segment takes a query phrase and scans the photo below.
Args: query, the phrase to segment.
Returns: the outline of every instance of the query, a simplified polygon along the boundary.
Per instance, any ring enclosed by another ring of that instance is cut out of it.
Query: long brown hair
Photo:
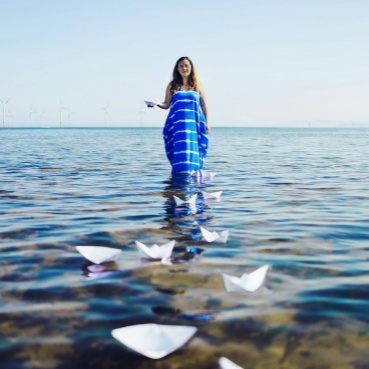
[[[190,63],[191,67],[191,72],[188,78],[189,89],[192,90],[197,91],[199,87],[199,83],[197,74],[196,69],[193,63],[189,57],[185,56],[180,58],[179,58],[176,63],[173,72],[173,78],[171,82],[170,90],[173,95],[182,85],[183,83],[182,77],[179,72],[178,70],[178,66],[181,61],[186,60]]]

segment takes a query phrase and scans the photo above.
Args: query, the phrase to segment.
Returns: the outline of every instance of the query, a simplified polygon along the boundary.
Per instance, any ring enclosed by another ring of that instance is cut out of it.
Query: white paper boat
[[[237,365],[228,359],[224,357],[223,357],[219,359],[219,364],[221,369],[243,369],[243,368]]]
[[[197,328],[193,326],[180,326],[170,325],[148,324],[141,324],[115,329],[111,332],[112,336],[124,345],[137,352],[152,359],[159,359],[173,352],[182,346],[194,335],[197,330]]]
[[[122,250],[114,248],[98,246],[76,246],[77,251],[90,261],[96,264],[100,264],[104,262],[116,260],[119,256],[122,251]]]
[[[191,177],[193,177],[205,179],[213,179],[215,177],[216,173],[217,172],[210,172],[203,170],[199,170],[195,171],[192,171],[190,174]]]
[[[214,241],[226,243],[228,239],[229,233],[229,231],[223,231],[219,234],[215,231],[211,232],[202,227],[200,227],[201,232],[204,239],[208,242],[214,242]]]
[[[146,100],[144,101],[147,106],[149,107],[153,107],[157,105],[157,102],[153,101],[150,101]]]
[[[224,191],[219,191],[211,193],[210,193],[203,191],[202,193],[204,197],[205,200],[214,200],[219,201],[222,193]]]
[[[182,205],[194,206],[196,203],[197,198],[197,194],[195,194],[188,200],[183,200],[176,196],[173,196],[176,204],[176,206],[184,206]]]
[[[175,242],[174,240],[160,246],[156,244],[152,245],[154,246],[149,247],[142,243],[138,241],[135,241],[136,244],[141,258],[148,259],[162,259],[167,260],[171,256]]]
[[[222,274],[225,286],[227,292],[254,292],[262,286],[266,276],[269,266],[265,265],[248,274],[247,273],[243,274],[240,278],[223,273]]]

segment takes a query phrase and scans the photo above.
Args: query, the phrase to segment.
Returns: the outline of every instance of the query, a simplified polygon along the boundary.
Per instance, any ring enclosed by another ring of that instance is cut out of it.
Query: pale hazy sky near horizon
[[[189,56],[195,64],[207,94],[211,124],[215,126],[276,126],[320,121],[337,122],[369,122],[369,0],[189,0],[185,1],[169,0],[0,0],[1,58],[0,100],[10,99],[6,119],[7,126],[60,126],[60,102],[70,110],[62,110],[63,126],[104,126],[104,107],[108,106],[107,125],[112,127],[127,126],[162,126],[168,111],[145,108],[143,99],[162,99],[176,60],[182,56]]]

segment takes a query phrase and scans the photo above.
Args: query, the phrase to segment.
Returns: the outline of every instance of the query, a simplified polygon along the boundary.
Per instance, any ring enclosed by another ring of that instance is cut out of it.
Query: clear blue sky
[[[168,112],[160,109],[145,109],[143,99],[163,99],[166,86],[170,79],[175,61],[182,56],[190,56],[195,64],[207,94],[211,123],[215,126],[273,126],[312,121],[369,122],[369,0],[361,0],[173,0],[0,0],[1,57],[0,100],[9,99],[7,122],[12,126],[59,126],[59,101],[70,110],[63,110],[62,124],[74,126],[104,126],[104,108],[108,103],[107,125],[113,127],[142,125],[151,127],[163,125]],[[30,115],[31,107],[36,113]]]

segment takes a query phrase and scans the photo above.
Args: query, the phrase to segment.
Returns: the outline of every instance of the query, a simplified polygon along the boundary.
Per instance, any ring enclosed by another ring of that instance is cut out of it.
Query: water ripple
[[[246,368],[363,368],[367,365],[366,348],[369,337],[368,269],[369,253],[368,201],[367,186],[369,179],[368,151],[369,129],[260,129],[214,128],[206,169],[217,173],[212,181],[185,180],[167,177],[170,169],[165,158],[160,129],[3,129],[0,138],[0,174],[1,178],[0,199],[0,283],[1,366],[8,369],[42,368],[59,369],[80,367],[86,369],[145,368],[216,368],[219,357],[227,356]],[[110,329],[145,322],[197,325],[198,333],[186,346],[163,360],[151,361],[126,350],[111,338]],[[241,275],[265,264],[271,265],[265,286],[253,295],[227,294],[220,273]],[[176,240],[173,264],[146,263],[139,259],[134,241],[160,244],[170,239]],[[120,260],[106,264],[100,273],[91,271],[91,265],[74,248],[78,245],[110,246],[123,250]],[[230,238],[226,244],[203,242],[199,226],[218,231],[230,229]],[[176,208],[173,197],[190,198],[195,192],[199,195],[196,211]],[[221,202],[204,202],[201,192],[223,191]],[[187,247],[201,247],[204,251],[198,255],[186,253]]]

